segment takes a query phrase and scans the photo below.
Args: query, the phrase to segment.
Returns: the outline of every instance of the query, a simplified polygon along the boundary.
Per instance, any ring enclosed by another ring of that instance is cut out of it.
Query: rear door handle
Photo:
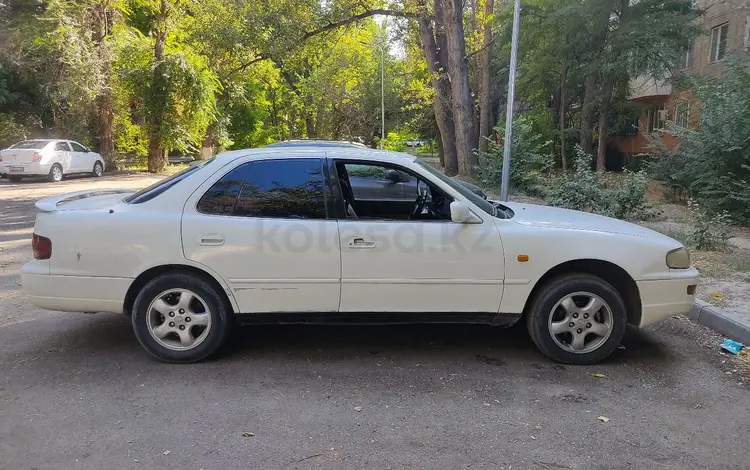
[[[362,237],[350,237],[348,240],[348,248],[373,248],[377,246],[377,242],[372,240],[367,240]]]
[[[206,246],[220,246],[224,244],[225,240],[223,234],[200,234],[198,237],[198,244]]]

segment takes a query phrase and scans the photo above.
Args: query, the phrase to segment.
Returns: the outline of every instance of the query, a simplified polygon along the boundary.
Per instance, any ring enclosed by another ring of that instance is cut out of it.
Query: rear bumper
[[[638,281],[637,285],[641,296],[642,310],[641,320],[638,326],[643,327],[659,322],[671,316],[688,312],[692,306],[694,295],[688,295],[688,287],[697,284],[699,279],[699,273],[695,268],[684,270],[671,270],[671,280],[661,280]]]
[[[49,173],[51,166],[50,164],[42,164],[38,162],[19,164],[15,164],[6,162],[2,162],[0,165],[0,173],[5,175],[18,176],[37,176],[50,174]],[[22,169],[22,171],[16,171],[16,169]]]
[[[39,272],[39,268],[33,261],[22,267],[21,274],[23,290],[31,303],[41,308],[52,310],[90,313],[99,312],[107,312],[122,313],[126,293],[134,279],[123,278],[51,275]]]

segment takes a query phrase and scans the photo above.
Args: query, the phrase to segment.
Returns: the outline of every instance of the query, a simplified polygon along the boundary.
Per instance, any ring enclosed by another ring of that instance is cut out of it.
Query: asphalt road
[[[750,375],[743,359],[719,353],[719,337],[679,316],[643,332],[629,331],[621,349],[602,365],[581,367],[554,365],[536,351],[522,328],[503,330],[485,326],[442,326],[352,327],[266,326],[241,329],[217,358],[198,364],[181,366],[158,363],[140,350],[126,317],[112,314],[46,313],[24,303],[15,272],[26,254],[35,195],[52,190],[40,183],[13,186],[2,180],[0,188],[0,327],[0,469],[379,469],[657,469],[750,468]],[[67,184],[83,184],[76,180],[53,187],[54,192],[72,190]]]

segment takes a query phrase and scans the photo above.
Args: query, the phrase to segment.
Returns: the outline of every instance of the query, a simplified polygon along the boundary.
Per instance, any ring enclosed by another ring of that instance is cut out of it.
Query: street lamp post
[[[368,46],[372,46],[376,48],[380,51],[381,55],[381,146],[382,148],[382,143],[385,139],[385,121],[384,98],[384,67],[385,55],[388,44],[387,43],[381,44],[375,44],[364,42],[359,42],[362,44]]]
[[[518,47],[520,12],[520,0],[514,0],[514,7],[513,26],[509,74],[507,104],[504,143],[501,189],[500,197],[501,201],[508,201],[509,183],[509,170],[511,153],[513,114]]]

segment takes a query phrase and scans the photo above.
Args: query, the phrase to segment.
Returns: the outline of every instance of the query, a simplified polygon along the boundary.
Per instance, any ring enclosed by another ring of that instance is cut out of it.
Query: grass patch
[[[702,276],[722,280],[737,280],[750,283],[750,250],[740,249],[732,249],[724,252],[708,251],[695,251],[691,252],[691,256],[693,263],[700,272]]]
[[[167,164],[162,172],[158,174],[169,176],[179,172],[183,170],[189,166],[183,163],[179,163],[177,164]],[[148,168],[145,164],[143,165],[132,165],[124,166],[119,169],[122,171],[148,172]]]

